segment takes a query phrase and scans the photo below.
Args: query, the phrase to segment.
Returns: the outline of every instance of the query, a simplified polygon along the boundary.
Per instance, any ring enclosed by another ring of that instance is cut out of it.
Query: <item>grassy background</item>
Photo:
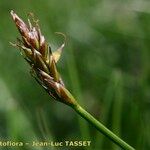
[[[76,113],[66,106],[51,99],[32,78],[29,73],[29,68],[17,50],[9,45],[9,41],[15,41],[16,37],[19,36],[9,13],[12,8],[15,11],[26,20],[28,12],[32,12],[39,18],[42,31],[54,51],[63,40],[53,33],[57,31],[65,33],[68,38],[67,44],[64,50],[63,55],[58,65],[59,69],[68,88],[78,99],[83,106],[110,129],[138,150],[146,150],[150,149],[150,62],[150,2],[146,0],[129,0],[125,1],[119,0],[82,0],[61,0],[63,1],[55,0],[12,0],[1,0],[0,5],[0,100],[0,139],[29,142],[35,140],[51,140],[55,141],[68,140],[91,140],[92,144],[89,150],[120,150],[115,145],[100,134],[84,120],[79,118]],[[45,149],[47,148],[23,147],[23,150]],[[74,149],[84,149],[75,147]],[[65,150],[70,148],[61,148]]]

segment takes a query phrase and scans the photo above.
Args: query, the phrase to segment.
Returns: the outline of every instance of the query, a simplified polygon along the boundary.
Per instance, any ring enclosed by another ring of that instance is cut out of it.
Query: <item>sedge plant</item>
[[[28,17],[28,25],[13,11],[11,11],[11,15],[15,24],[19,31],[21,35],[21,39],[18,38],[18,42],[14,44],[15,43],[10,43],[14,46],[17,47],[21,50],[21,54],[23,54],[24,58],[31,67],[31,73],[32,75],[35,79],[45,90],[54,100],[61,102],[69,106],[75,110],[78,114],[86,120],[100,132],[123,149],[128,150],[134,150],[134,148],[132,147],[112,132],[107,128],[100,122],[97,120],[89,113],[82,107],[80,105],[74,97],[69,91],[66,87],[57,69],[57,63],[60,58],[63,49],[65,45],[65,41],[56,51],[52,52],[51,48],[47,41],[46,41],[44,36],[42,35],[38,22],[32,16],[32,23]],[[57,34],[61,34],[65,37],[61,32]]]

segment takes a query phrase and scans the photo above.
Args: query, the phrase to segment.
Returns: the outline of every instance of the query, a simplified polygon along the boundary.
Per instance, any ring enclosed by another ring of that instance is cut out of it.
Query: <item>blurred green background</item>
[[[68,39],[61,59],[58,64],[59,70],[65,83],[81,104],[92,114],[109,128],[131,145],[139,150],[146,150],[150,149],[150,58],[150,1],[146,0],[82,0],[24,0],[1,0],[0,3],[0,140],[22,141],[27,142],[35,140],[39,141],[50,140],[54,141],[75,140],[91,140],[91,147],[70,147],[56,148],[51,147],[48,149],[62,149],[67,150],[71,149],[100,150],[119,150],[119,148],[98,132],[83,119],[80,118],[71,108],[51,99],[29,74],[29,66],[20,55],[18,50],[9,45],[9,41],[14,42],[19,35],[9,13],[11,9],[15,10],[22,18],[27,19],[27,12],[33,12],[40,21],[41,30],[50,44],[53,50],[57,49],[62,42],[62,38],[54,33],[59,31],[65,33]],[[1,147],[0,149],[5,149],[41,150],[49,148],[25,146],[21,148]]]

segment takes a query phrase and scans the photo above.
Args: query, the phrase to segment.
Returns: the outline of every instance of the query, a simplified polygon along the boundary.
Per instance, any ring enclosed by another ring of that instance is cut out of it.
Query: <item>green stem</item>
[[[134,148],[129,145],[125,142],[112,132],[108,129],[101,123],[98,121],[90,114],[85,110],[78,104],[74,106],[73,107],[73,108],[76,112],[90,123],[99,131],[106,136],[112,141],[125,150],[135,150]]]

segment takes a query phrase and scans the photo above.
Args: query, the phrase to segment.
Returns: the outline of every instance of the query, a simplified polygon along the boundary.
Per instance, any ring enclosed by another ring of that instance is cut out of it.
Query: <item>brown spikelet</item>
[[[13,44],[13,46],[16,46],[20,48],[24,54],[25,60],[30,64],[33,76],[40,85],[55,99],[68,105],[76,105],[77,103],[73,97],[67,89],[66,89],[64,84],[57,70],[57,68],[56,64],[59,59],[61,55],[62,50],[64,47],[65,43],[62,44],[60,48],[53,53],[52,53],[51,49],[49,45],[46,41],[44,36],[41,33],[41,31],[37,22],[35,23],[37,24],[33,25],[32,24],[29,18],[28,20],[29,24],[28,26],[14,11],[11,11],[11,15],[21,35],[22,39],[23,40],[19,40],[19,44]],[[62,33],[57,33],[60,34]]]

